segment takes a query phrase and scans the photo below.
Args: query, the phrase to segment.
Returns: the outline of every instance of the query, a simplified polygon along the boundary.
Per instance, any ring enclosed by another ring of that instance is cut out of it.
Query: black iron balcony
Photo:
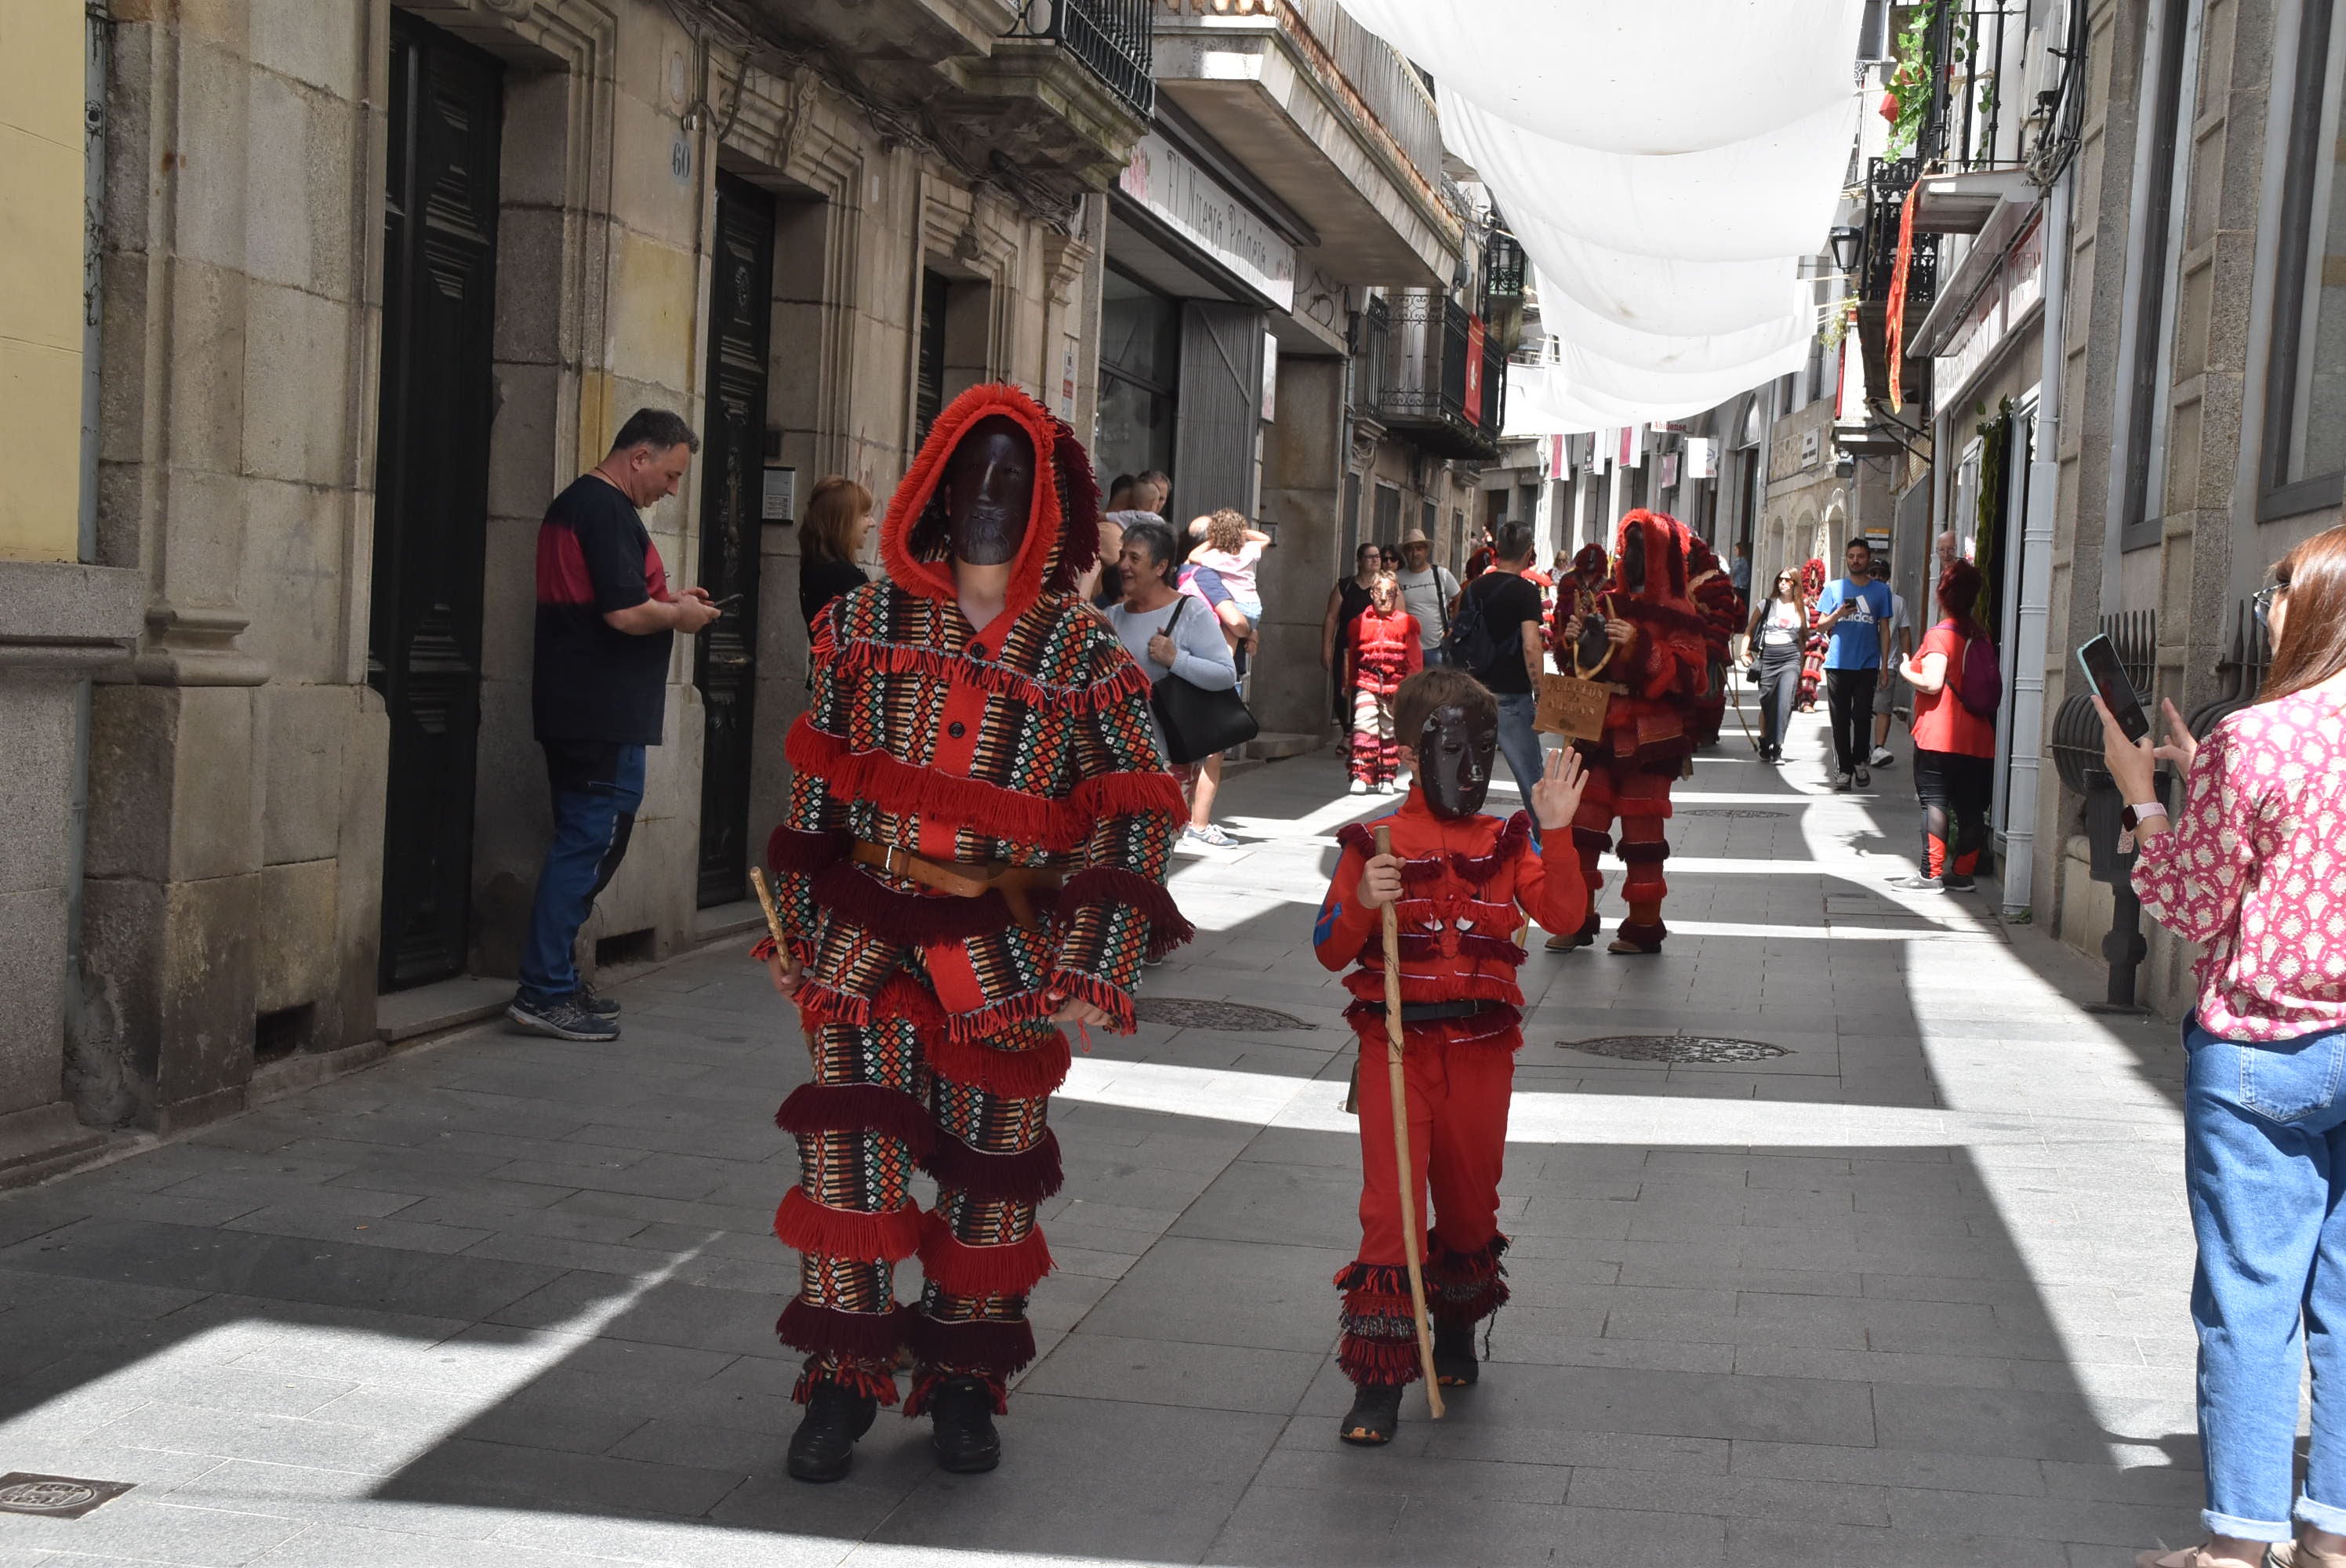
[[[1878,393],[1889,384],[1889,300],[1896,273],[1902,214],[1922,169],[1919,158],[1872,159],[1867,175],[1867,213],[1862,248],[1856,278],[1857,322],[1868,387]],[[1941,238],[1936,233],[1914,232],[1907,260],[1901,336],[1902,353],[1936,297]]]
[[[1055,41],[1097,76],[1126,105],[1145,119],[1154,114],[1155,87],[1152,73],[1152,0],[1029,0],[1008,36]]]
[[[1494,230],[1489,239],[1485,269],[1485,293],[1493,300],[1509,300],[1521,298],[1525,291],[1528,268],[1525,253],[1515,237],[1504,230]]]
[[[2009,166],[2019,161],[2018,138],[2006,120],[2007,87],[2016,88],[2026,22],[2025,0],[1965,7],[1942,2],[1929,9],[1929,21],[1920,58],[1903,63],[1910,76],[1919,68],[1927,72],[1927,80],[1901,84],[1902,107],[1905,92],[1924,92],[1912,152],[1935,172],[1974,170]]]
[[[1504,417],[1505,357],[1495,339],[1483,331],[1482,321],[1451,299],[1423,290],[1373,300],[1362,321],[1368,349],[1364,382],[1369,412],[1393,433],[1438,456],[1466,459],[1494,458]]]

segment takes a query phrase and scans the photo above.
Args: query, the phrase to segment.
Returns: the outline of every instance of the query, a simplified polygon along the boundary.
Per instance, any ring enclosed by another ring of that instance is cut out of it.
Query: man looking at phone
[[[1871,546],[1861,538],[1850,540],[1845,552],[1846,575],[1825,585],[1819,597],[1817,628],[1831,637],[1823,667],[1836,760],[1832,785],[1838,792],[1871,785],[1868,767],[1874,695],[1884,662],[1895,606],[1889,587],[1872,579]]]
[[[578,931],[625,854],[644,788],[646,747],[660,742],[673,632],[696,635],[723,613],[699,586],[670,593],[662,560],[639,513],[676,493],[700,440],[678,415],[647,407],[630,415],[604,460],[560,494],[546,510],[538,535],[533,708],[535,733],[545,750],[553,798],[554,833],[540,871],[509,1020],[524,1032],[577,1041],[604,1042],[617,1038],[617,1003],[597,996],[576,972],[573,952]]]

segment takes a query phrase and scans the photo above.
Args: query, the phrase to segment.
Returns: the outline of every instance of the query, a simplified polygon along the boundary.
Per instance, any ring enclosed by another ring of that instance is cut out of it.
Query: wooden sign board
[[[1535,730],[1594,741],[1601,737],[1609,697],[1608,689],[1602,684],[1559,674],[1542,674],[1535,720]]]

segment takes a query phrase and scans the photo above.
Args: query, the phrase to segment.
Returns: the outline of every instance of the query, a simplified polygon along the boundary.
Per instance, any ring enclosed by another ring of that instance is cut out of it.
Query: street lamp
[[[1841,226],[1830,229],[1831,250],[1837,269],[1844,274],[1852,273],[1857,270],[1864,232],[1858,227]]]

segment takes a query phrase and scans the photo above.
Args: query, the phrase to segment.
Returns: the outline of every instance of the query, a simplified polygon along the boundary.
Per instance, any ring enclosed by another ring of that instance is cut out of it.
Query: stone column
[[[1344,361],[1282,355],[1277,372],[1275,420],[1265,428],[1262,477],[1262,515],[1278,524],[1278,546],[1267,555],[1258,573],[1265,609],[1257,674],[1250,702],[1265,731],[1324,738],[1333,728],[1328,682],[1319,664],[1327,593],[1341,567],[1341,493],[1344,450]]]

